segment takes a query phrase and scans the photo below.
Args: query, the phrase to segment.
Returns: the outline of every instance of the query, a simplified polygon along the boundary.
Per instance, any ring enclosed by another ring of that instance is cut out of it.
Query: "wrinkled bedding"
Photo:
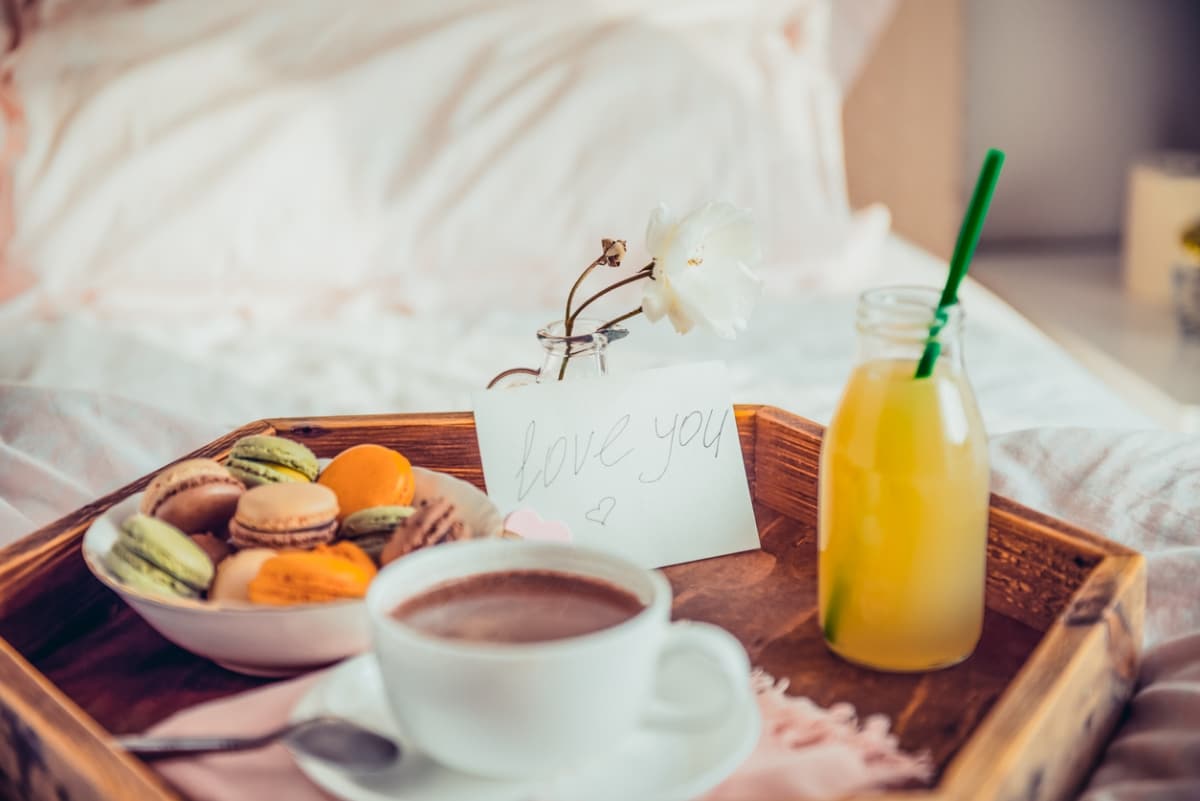
[[[518,365],[538,366],[541,354],[534,332],[561,311],[547,304],[535,309],[513,309],[502,295],[482,312],[401,313],[365,293],[292,315],[242,316],[235,307],[221,316],[181,319],[169,315],[119,314],[87,307],[51,311],[0,306],[0,380],[121,395],[196,420],[221,422],[227,429],[264,416],[468,409],[470,394],[501,370]],[[640,318],[630,322],[631,335],[610,347],[609,364],[614,374],[689,360],[720,358],[729,362],[735,401],[775,405],[822,422],[829,420],[855,356],[854,308],[858,289],[878,284],[942,284],[945,264],[895,237],[880,238],[860,260],[864,264],[855,278],[820,289],[780,289],[771,280],[747,332],[731,343],[698,331],[679,337],[664,323],[653,327]],[[990,433],[1041,426],[1144,428],[1153,424],[1098,381],[1002,301],[970,281],[961,295],[967,313],[965,358]],[[613,301],[615,311],[635,305],[636,295]]]

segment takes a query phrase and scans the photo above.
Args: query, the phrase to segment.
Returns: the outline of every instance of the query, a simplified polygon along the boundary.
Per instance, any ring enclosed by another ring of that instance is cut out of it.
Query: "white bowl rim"
[[[143,493],[135,493],[114,504],[96,517],[85,532],[80,544],[81,554],[91,573],[106,586],[124,598],[161,609],[209,614],[233,613],[241,616],[295,614],[299,612],[336,609],[341,608],[365,607],[365,598],[277,606],[236,602],[216,602],[178,596],[172,597],[147,592],[120,582],[110,575],[97,553],[87,547],[88,536],[96,523],[112,514],[113,509],[140,498]],[[455,486],[462,485],[464,492],[477,493],[485,498],[497,515],[503,517],[487,495],[470,483],[447,473],[414,466],[413,471],[435,475],[450,480]]]

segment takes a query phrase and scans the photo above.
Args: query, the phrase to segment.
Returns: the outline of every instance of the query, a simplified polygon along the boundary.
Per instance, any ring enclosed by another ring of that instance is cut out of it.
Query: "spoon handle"
[[[266,735],[253,737],[170,737],[131,735],[116,738],[116,743],[127,751],[147,759],[192,756],[213,753],[249,750],[261,747],[277,739],[279,733],[273,732]]]

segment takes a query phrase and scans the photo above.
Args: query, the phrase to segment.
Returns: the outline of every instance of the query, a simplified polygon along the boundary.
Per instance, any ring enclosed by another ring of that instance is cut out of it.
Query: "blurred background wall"
[[[880,199],[892,208],[896,230],[942,256],[949,255],[960,214],[984,151],[991,145],[1004,149],[1009,156],[985,234],[984,247],[1023,247],[1043,243],[1115,242],[1119,236],[1130,161],[1143,152],[1167,148],[1200,149],[1200,0],[900,0],[876,50],[847,96],[845,111],[847,169],[850,194],[855,206]]]

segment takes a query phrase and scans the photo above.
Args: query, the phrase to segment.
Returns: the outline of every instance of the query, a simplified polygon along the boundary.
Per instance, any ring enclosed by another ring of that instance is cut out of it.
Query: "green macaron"
[[[414,513],[413,506],[386,505],[362,509],[346,517],[343,521],[338,538],[352,542],[377,561],[384,547],[390,539],[395,528],[405,519]]]
[[[267,483],[314,481],[320,469],[317,457],[303,444],[280,437],[267,435],[251,435],[240,439],[235,443],[225,464],[229,472],[249,486],[254,486]]]
[[[107,567],[123,583],[148,593],[185,597],[198,597],[211,583],[215,572],[213,563],[206,553],[182,531],[161,520],[138,513],[127,518],[120,527],[117,540],[103,559]]]
[[[178,581],[132,551],[118,540],[104,559],[105,564],[109,570],[121,583],[145,593],[156,595],[167,595],[188,598],[198,598],[198,592],[182,582]]]

